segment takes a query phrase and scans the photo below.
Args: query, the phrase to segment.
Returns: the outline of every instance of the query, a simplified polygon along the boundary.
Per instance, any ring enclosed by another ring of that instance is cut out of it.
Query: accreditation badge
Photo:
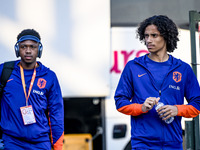
[[[24,125],[28,125],[31,124],[36,123],[35,116],[33,110],[32,105],[30,105],[28,106],[20,107],[21,112],[24,123]]]

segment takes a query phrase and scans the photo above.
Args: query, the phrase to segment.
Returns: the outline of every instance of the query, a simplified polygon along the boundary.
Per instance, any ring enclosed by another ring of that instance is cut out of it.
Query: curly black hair
[[[137,37],[139,37],[139,40],[145,42],[145,38],[144,34],[146,27],[150,25],[154,25],[157,26],[157,29],[166,42],[167,50],[169,52],[173,52],[177,47],[177,41],[179,41],[178,34],[179,34],[178,31],[176,24],[170,19],[166,16],[162,15],[156,15],[154,16],[153,16],[144,20],[145,21],[141,22],[137,30]]]
[[[19,33],[17,37],[17,41],[23,36],[28,35],[32,35],[36,37],[40,40],[41,40],[41,38],[38,32],[33,29],[23,29],[25,30],[21,31],[21,33]]]

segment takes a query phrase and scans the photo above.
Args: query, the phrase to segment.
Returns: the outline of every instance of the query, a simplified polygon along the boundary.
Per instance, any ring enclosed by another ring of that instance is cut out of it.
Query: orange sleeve
[[[182,116],[188,118],[193,118],[199,115],[200,111],[196,109],[196,108],[191,105],[174,105],[178,108],[178,112],[177,116]]]
[[[54,150],[62,150],[63,148],[63,143],[64,135],[64,131],[63,133],[56,143],[53,145]]]
[[[138,104],[134,103],[136,104],[132,104],[124,106],[118,109],[118,111],[127,115],[137,116],[142,114],[145,113],[147,113],[142,111],[142,105],[144,104]]]

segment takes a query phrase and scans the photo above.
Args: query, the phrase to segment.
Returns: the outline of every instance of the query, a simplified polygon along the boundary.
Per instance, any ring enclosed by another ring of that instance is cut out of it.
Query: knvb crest
[[[182,79],[182,74],[180,72],[176,71],[174,72],[173,73],[173,80],[177,83],[181,81]]]
[[[37,85],[40,89],[45,88],[46,84],[46,80],[42,78],[39,78],[37,84]]]

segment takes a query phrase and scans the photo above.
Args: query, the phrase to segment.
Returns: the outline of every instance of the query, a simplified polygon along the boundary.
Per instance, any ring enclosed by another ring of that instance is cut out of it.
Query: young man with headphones
[[[63,100],[59,83],[55,73],[45,66],[40,62],[35,60],[37,57],[41,57],[43,47],[41,41],[40,36],[38,32],[32,29],[25,29],[18,35],[17,40],[15,47],[16,56],[21,58],[20,60],[16,60],[15,63],[14,69],[4,89],[3,95],[1,101],[1,121],[0,123],[3,134],[2,138],[4,143],[5,150],[11,150],[15,149],[19,150],[23,150],[27,149],[32,150],[51,150],[52,146],[56,150],[62,150],[64,133],[64,115]],[[0,75],[3,68],[3,63],[0,66]]]

